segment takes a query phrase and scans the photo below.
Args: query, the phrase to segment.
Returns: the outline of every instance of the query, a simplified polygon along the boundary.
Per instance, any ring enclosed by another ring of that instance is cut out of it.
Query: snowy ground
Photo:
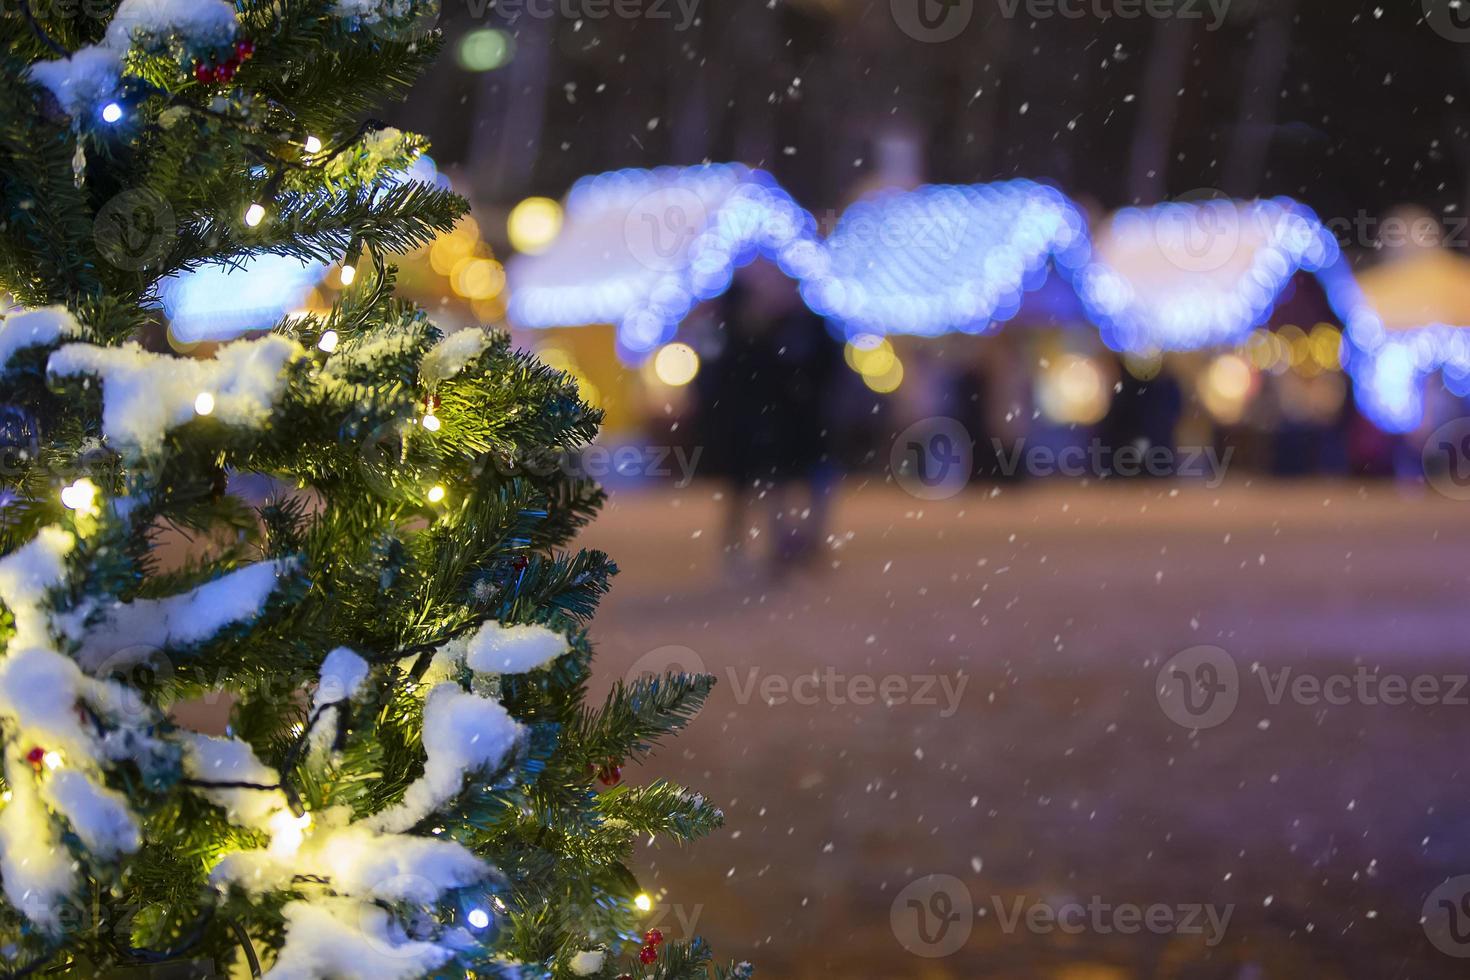
[[[1209,489],[1152,484],[1086,488],[1058,485],[925,504],[884,486],[848,486],[834,515],[835,567],[774,582],[731,579],[719,555],[720,506],[712,486],[619,495],[582,542],[611,551],[624,570],[593,629],[605,676],[693,655],[722,680],[707,713],[657,760],[657,769],[703,790],[728,812],[727,830],[687,851],[648,851],[642,872],[663,890],[660,927],[671,936],[700,932],[724,955],[754,959],[768,978],[820,978],[1429,977],[1464,976],[1466,962],[1435,950],[1419,921],[1426,896],[1448,876],[1470,873],[1470,705],[1362,704],[1357,685],[1344,706],[1272,701],[1250,664],[1328,679],[1363,667],[1405,677],[1432,676],[1450,701],[1456,672],[1470,672],[1470,505],[1380,484],[1265,483]],[[1223,725],[1193,734],[1165,716],[1154,693],[1163,661],[1197,643],[1222,646],[1241,668],[1238,706]],[[1154,931],[1131,921],[1118,905],[1157,906]],[[1068,932],[1046,926],[1045,910],[1073,903]],[[876,704],[869,681],[905,703]],[[941,926],[968,898],[978,912]],[[1219,940],[1206,915],[1231,916]]]

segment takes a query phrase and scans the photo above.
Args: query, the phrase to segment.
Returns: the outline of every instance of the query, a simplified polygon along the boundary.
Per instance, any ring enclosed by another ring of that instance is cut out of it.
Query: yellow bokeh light
[[[639,893],[634,900],[634,904],[637,909],[642,912],[647,912],[651,911],[653,905],[651,897],[645,893]]]
[[[886,370],[879,372],[863,371],[862,378],[865,384],[869,389],[877,393],[884,394],[890,393],[898,389],[903,381],[904,373],[902,364],[895,355],[888,358]]]
[[[1223,424],[1233,424],[1240,421],[1254,387],[1254,375],[1250,364],[1238,355],[1226,354],[1214,359],[1202,374],[1198,388],[1199,398],[1210,415]]]
[[[1149,381],[1157,377],[1161,370],[1163,362],[1162,353],[1155,350],[1143,352],[1125,354],[1122,359],[1125,368],[1132,377],[1140,381]]]
[[[441,485],[435,485],[426,493],[427,500],[431,503],[438,503],[444,500],[446,493],[446,489]]]
[[[468,258],[457,263],[454,269],[451,285],[457,294],[470,300],[483,300],[493,298],[501,292],[505,284],[505,272],[500,263],[492,259],[484,258]]]
[[[1318,323],[1312,330],[1309,336],[1312,358],[1318,366],[1325,370],[1338,370],[1341,366],[1341,351],[1342,335],[1333,325],[1326,323]]]
[[[543,197],[530,197],[515,206],[510,213],[507,223],[508,236],[513,247],[522,253],[535,254],[546,251],[560,232],[562,223],[562,208],[555,200]]]
[[[1258,370],[1271,370],[1280,360],[1288,356],[1284,344],[1269,330],[1261,328],[1253,331],[1243,346],[1243,353]]]
[[[471,304],[472,310],[476,318],[483,322],[494,322],[503,319],[506,313],[506,306],[505,297],[503,291],[500,295],[482,300],[473,300]]]
[[[474,253],[481,242],[480,228],[473,218],[465,216],[452,231],[436,238],[429,251],[429,260],[432,269],[440,275],[450,275],[458,262]]]
[[[876,377],[885,376],[894,370],[894,365],[898,363],[896,352],[888,339],[869,334],[854,337],[844,348],[844,356],[848,364],[853,370],[866,377]]]
[[[684,343],[671,343],[660,348],[654,359],[654,373],[658,380],[667,385],[675,387],[685,385],[694,379],[699,370],[700,360],[693,348]]]
[[[1047,366],[1037,383],[1037,400],[1043,414],[1054,423],[1090,425],[1102,419],[1110,406],[1110,394],[1101,371],[1091,359],[1073,354],[1067,354]]]

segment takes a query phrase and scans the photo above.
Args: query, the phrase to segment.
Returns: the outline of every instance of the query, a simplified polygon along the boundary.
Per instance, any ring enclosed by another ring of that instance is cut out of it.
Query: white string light
[[[75,511],[83,512],[90,511],[93,507],[99,489],[89,478],[82,478],[60,490],[60,499],[64,506]]]

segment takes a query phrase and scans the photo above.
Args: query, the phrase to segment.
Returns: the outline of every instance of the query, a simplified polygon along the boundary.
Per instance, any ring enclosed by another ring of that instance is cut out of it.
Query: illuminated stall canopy
[[[1017,314],[1024,293],[1042,285],[1053,261],[1069,269],[1082,265],[1089,254],[1085,221],[1076,207],[1057,190],[1025,179],[985,185],[929,185],[912,191],[883,193],[854,203],[843,214],[818,257],[803,273],[802,295],[814,311],[842,325],[850,336],[858,334],[980,332]]]
[[[1120,210],[1093,236],[1093,258],[1072,280],[1083,305],[1111,348],[1129,352],[1194,350],[1240,343],[1252,329],[1265,323],[1283,293],[1299,271],[1320,274],[1336,269],[1342,261],[1336,242],[1309,209],[1287,199],[1248,201],[1210,199]]]
[[[1027,295],[1074,293],[1078,309],[1113,350],[1136,356],[1238,346],[1271,319],[1299,276],[1313,276],[1346,331],[1342,357],[1366,414],[1382,429],[1405,432],[1421,420],[1424,379],[1439,370],[1455,395],[1470,394],[1470,261],[1436,248],[1355,277],[1334,238],[1309,208],[1287,198],[1247,201],[1212,198],[1122,209],[1091,233],[1078,206],[1053,187],[1023,179],[976,185],[931,185],[869,196],[847,208],[824,239],[813,220],[767,173],[731,164],[619,171],[582,178],[569,193],[561,233],[543,250],[508,263],[510,321],[525,327],[616,324],[620,352],[640,360],[673,339],[679,323],[696,304],[725,292],[736,267],[763,256],[798,282],[806,304],[848,335],[980,333],[1017,315]]]
[[[725,292],[735,267],[759,255],[776,262],[783,270],[799,279],[820,256],[813,218],[794,203],[767,173],[737,165],[706,165],[696,167],[617,171],[584,178],[569,191],[562,233],[540,254],[517,256],[508,266],[511,321],[525,327],[547,327],[615,323],[621,349],[638,357],[672,339],[678,324],[697,303]]]
[[[1406,244],[1388,250],[1388,259],[1359,274],[1355,283],[1350,283],[1346,332],[1354,350],[1351,366],[1360,405],[1376,425],[1390,431],[1406,431],[1417,426],[1423,417],[1423,388],[1429,376],[1439,370],[1447,389],[1459,398],[1470,395],[1470,260],[1434,244]]]

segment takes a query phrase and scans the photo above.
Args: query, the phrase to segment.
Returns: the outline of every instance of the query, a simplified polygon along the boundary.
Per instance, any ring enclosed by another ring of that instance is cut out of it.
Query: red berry
[[[604,785],[611,786],[618,784],[621,780],[621,769],[619,765],[614,762],[610,761],[607,765],[603,766],[599,772],[599,779]]]
[[[46,753],[43,747],[37,746],[31,749],[27,754],[26,759],[33,767],[40,768]]]
[[[201,62],[195,65],[194,74],[195,79],[201,83],[206,84],[211,84],[215,82],[217,77],[216,70],[212,67]]]
[[[651,964],[657,960],[659,954],[657,950],[653,945],[644,946],[640,951],[639,958],[642,963],[646,965]]]
[[[437,411],[440,407],[441,403],[441,399],[435,394],[426,395],[423,402],[426,412],[432,413]]]
[[[237,56],[242,60],[248,60],[255,52],[255,45],[253,41],[247,39],[236,42],[234,50]]]
[[[233,57],[223,62],[216,70],[216,77],[221,82],[228,82],[233,78],[239,67],[239,61]]]
[[[512,566],[517,572],[522,571],[528,566],[529,562],[528,558],[522,555],[516,555],[512,561]]]
[[[644,942],[647,946],[656,947],[663,943],[664,937],[661,931],[657,929],[652,929],[647,932],[644,937]]]

